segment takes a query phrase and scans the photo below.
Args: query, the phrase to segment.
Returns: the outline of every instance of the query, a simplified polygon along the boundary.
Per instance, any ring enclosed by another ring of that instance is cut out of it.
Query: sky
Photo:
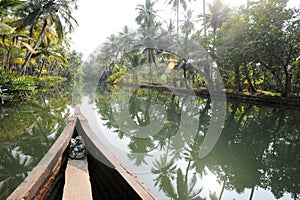
[[[136,13],[135,9],[138,4],[141,4],[145,1],[141,0],[111,0],[107,1],[99,0],[79,0],[79,10],[74,13],[74,15],[77,20],[79,25],[71,35],[73,44],[72,43],[72,48],[78,51],[83,53],[85,57],[94,50],[105,41],[107,37],[114,33],[122,31],[122,27],[125,25],[135,24],[135,19]]]
[[[79,9],[74,14],[75,17],[79,24],[79,25],[71,35],[72,41],[71,48],[83,53],[84,59],[99,46],[106,41],[107,37],[114,33],[120,32],[125,25],[128,25],[133,30],[137,28],[135,21],[137,14],[136,8],[138,4],[144,4],[145,0],[111,0],[107,1],[101,0],[78,0]],[[165,5],[166,0],[158,0],[155,9],[159,11],[159,15],[167,19],[172,17],[175,18],[175,13],[171,11],[169,7]],[[192,9],[195,10],[194,14],[199,14],[202,10],[202,0],[193,1]],[[246,3],[247,0],[224,0],[224,2],[231,6],[238,6]],[[299,5],[299,0],[290,0],[290,5]],[[206,4],[214,2],[212,0],[206,0]]]

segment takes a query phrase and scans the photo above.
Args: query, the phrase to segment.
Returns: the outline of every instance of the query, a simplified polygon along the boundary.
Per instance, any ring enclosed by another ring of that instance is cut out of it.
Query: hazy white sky
[[[135,22],[135,17],[137,16],[137,12],[135,9],[138,4],[144,4],[145,0],[110,0],[106,1],[102,0],[79,0],[78,5],[79,5],[79,9],[74,15],[78,21],[79,25],[72,34],[72,42],[73,40],[72,48],[78,51],[83,53],[85,58],[94,50],[105,41],[110,34],[119,32],[126,25],[133,29],[137,28]],[[155,8],[157,10],[159,10],[159,15],[168,18],[175,17],[175,13],[170,11],[165,4],[166,0],[159,0]],[[193,14],[199,14],[202,10],[202,0],[198,0],[193,3],[192,9],[195,10]],[[233,6],[240,5],[246,3],[246,0],[225,0],[225,2]],[[289,0],[295,5],[299,5],[299,0]],[[212,0],[206,0],[206,4],[214,2]]]
[[[136,13],[135,9],[136,5],[141,4],[145,1],[141,0],[131,0],[127,1],[121,0],[111,0],[107,1],[101,0],[79,0],[79,10],[74,14],[79,24],[79,27],[77,27],[72,35],[73,47],[76,50],[83,53],[86,56],[102,43],[104,42],[106,38],[111,34],[122,30],[123,25],[129,25],[134,24],[135,20]]]

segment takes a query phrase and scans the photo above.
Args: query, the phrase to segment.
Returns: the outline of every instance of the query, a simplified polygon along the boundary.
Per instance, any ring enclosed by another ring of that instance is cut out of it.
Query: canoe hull
[[[84,142],[89,153],[87,157],[88,163],[88,168],[92,190],[93,199],[158,199],[137,176],[131,172],[115,157],[113,153],[109,151],[92,130],[87,121],[78,108],[76,108],[75,114],[69,119],[63,131],[47,153],[39,163],[25,179],[8,198],[8,200],[35,199],[61,199],[63,191],[64,179],[65,179],[64,174],[66,168],[68,157],[68,149],[70,138],[80,135]]]

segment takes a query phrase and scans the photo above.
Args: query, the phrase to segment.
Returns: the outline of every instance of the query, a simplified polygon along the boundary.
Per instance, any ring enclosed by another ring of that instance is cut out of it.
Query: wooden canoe
[[[81,136],[89,153],[87,157],[89,177],[92,193],[92,199],[158,199],[140,179],[123,165],[105,146],[99,139],[89,125],[87,120],[81,113],[78,106],[75,110],[75,114],[69,119],[63,131],[47,153],[38,164],[19,186],[14,190],[8,198],[8,200],[46,199],[62,199],[65,182],[65,172],[69,158],[68,157],[68,149],[71,138],[77,135]]]

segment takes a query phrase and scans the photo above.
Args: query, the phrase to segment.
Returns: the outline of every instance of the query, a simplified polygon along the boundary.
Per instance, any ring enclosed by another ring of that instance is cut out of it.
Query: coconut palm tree
[[[154,9],[154,5],[155,5],[157,1],[145,0],[145,4],[144,5],[140,4],[136,7],[137,12],[138,10],[138,15],[135,20],[136,20],[137,24],[141,26],[142,27],[156,27],[157,25],[156,21],[155,20],[157,11]]]
[[[140,24],[140,29],[137,31],[134,44],[132,48],[135,50],[139,51],[143,54],[146,54],[148,61],[147,60],[149,67],[150,81],[153,82],[153,69],[155,66],[157,70],[156,62],[154,54],[158,50],[157,48],[159,40],[159,38],[161,35],[160,28],[160,24],[155,21],[157,11],[154,8],[155,5],[157,1],[145,0],[145,4],[143,5],[139,4],[136,9],[137,11],[138,9],[138,16],[136,17],[136,21],[139,26]]]
[[[0,57],[0,59],[2,64],[2,70],[7,71],[11,71],[13,66],[22,64],[23,58],[25,53],[21,50],[25,48],[32,52],[32,48],[26,43],[31,40],[30,38],[26,36],[22,33],[18,34],[14,32],[15,29],[5,23],[0,22],[0,37],[2,38],[0,41],[0,50],[2,53],[2,61]]]
[[[187,11],[185,15],[185,20],[183,20],[183,22],[181,26],[182,30],[182,31],[184,34],[189,35],[195,27],[195,23],[196,21],[193,17],[193,10],[189,10],[191,9],[187,10]]]
[[[221,28],[222,24],[227,20],[227,17],[228,15],[231,10],[222,0],[216,0],[212,3],[214,4],[209,5],[209,9],[211,13],[211,15],[208,20],[210,21],[210,24],[213,29],[213,33],[215,34],[218,29]]]
[[[138,77],[137,70],[135,70],[138,67],[144,64],[146,60],[146,58],[139,54],[135,52],[125,55],[128,61],[128,65],[129,64],[131,69],[134,69],[133,72],[133,79],[135,84],[138,84]]]
[[[179,13],[180,3],[185,11],[187,8],[187,2],[184,0],[167,0],[167,4],[170,5],[172,5],[172,9],[175,10],[176,10],[177,22],[177,36],[179,33]],[[189,0],[188,0],[189,2],[191,1]]]
[[[120,41],[119,42],[120,48],[123,52],[127,52],[130,51],[131,45],[133,41],[135,34],[135,33],[131,31],[127,25],[123,27],[122,32],[119,32],[118,35]]]
[[[25,2],[18,0],[1,0],[0,3],[0,22],[3,22],[5,16],[13,10],[18,6],[22,5]]]
[[[72,32],[74,28],[74,25],[77,25],[77,21],[72,15],[73,10],[77,9],[77,1],[69,0],[31,0],[23,4],[21,8],[17,10],[17,13],[21,13],[21,18],[17,20],[12,23],[17,27],[15,31],[19,31],[29,27],[30,36],[34,36],[33,35],[34,28],[40,30],[38,35],[32,47],[33,51],[37,48],[42,38],[45,34],[45,31],[48,26],[50,27],[53,26],[58,37],[63,42],[66,32]],[[25,72],[25,68],[34,52],[28,51],[24,62],[22,66],[22,71]]]
[[[225,4],[222,0],[214,0],[214,2],[213,3],[208,5],[210,14],[206,14],[205,11],[205,0],[203,0],[204,7],[203,11],[204,13],[198,16],[202,18],[203,18],[204,34],[205,36],[206,34],[207,28],[212,28],[213,35],[214,34],[216,34],[216,31],[221,28],[222,25],[227,19],[228,14],[232,11],[231,10],[229,6]]]

